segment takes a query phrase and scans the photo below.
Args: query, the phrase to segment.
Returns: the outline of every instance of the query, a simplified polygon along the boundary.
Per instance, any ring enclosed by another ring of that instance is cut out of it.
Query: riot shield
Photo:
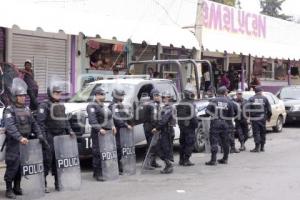
[[[104,181],[114,180],[118,179],[119,176],[118,161],[117,153],[116,142],[115,136],[113,135],[111,130],[107,130],[106,134],[104,135],[99,134],[98,138],[99,140],[100,155],[102,172],[102,177]]]
[[[127,175],[134,175],[136,172],[136,159],[135,148],[134,135],[133,130],[131,130],[127,128],[121,128],[120,131],[120,142],[122,154],[121,162],[123,167],[123,173]]]
[[[5,134],[5,130],[4,128],[0,128],[0,162],[5,160],[5,155],[6,149],[5,144],[6,146],[5,141],[6,136]]]
[[[81,178],[80,163],[79,158],[77,141],[75,137],[73,138],[68,135],[63,135],[61,136],[55,136],[54,139],[54,145],[56,161],[58,180],[58,182],[60,189],[65,190],[76,190],[80,189],[81,183]]]
[[[23,194],[22,199],[34,199],[43,197],[45,193],[45,188],[44,169],[43,160],[42,147],[39,140],[37,139],[33,139],[35,140],[29,140],[29,143],[26,145],[21,145],[20,143],[20,151],[21,169],[22,179],[21,183],[23,191]]]
[[[155,133],[157,134],[154,134],[152,138],[149,146],[144,160],[142,166],[142,172],[144,172],[144,170],[151,170],[155,168],[151,167],[151,159],[153,155],[154,152],[153,151],[155,150],[155,146],[157,145],[159,138],[159,133]]]

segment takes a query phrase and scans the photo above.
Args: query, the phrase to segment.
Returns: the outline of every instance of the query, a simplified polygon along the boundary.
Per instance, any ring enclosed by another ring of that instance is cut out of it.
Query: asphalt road
[[[136,176],[122,176],[119,180],[110,182],[97,182],[92,179],[92,174],[91,169],[86,162],[82,168],[82,186],[80,190],[76,191],[54,192],[53,185],[50,189],[53,191],[42,199],[50,199],[111,200],[122,200],[126,199],[135,200],[171,199],[175,200],[188,199],[219,200],[281,200],[283,199],[296,200],[300,199],[300,137],[299,126],[295,126],[285,127],[283,133],[271,133],[267,135],[266,153],[250,153],[248,150],[254,147],[252,139],[247,143],[247,151],[239,154],[230,155],[229,165],[218,165],[213,167],[205,166],[205,161],[209,160],[209,155],[201,153],[194,154],[192,158],[196,165],[192,167],[179,167],[177,163],[178,161],[178,155],[176,158],[174,173],[169,175],[161,175],[158,170],[151,173],[141,174],[140,170],[143,150],[138,150],[138,171]],[[0,186],[0,199],[4,198],[4,183],[1,179]],[[3,168],[0,173],[3,178]],[[49,176],[49,182],[53,182]]]

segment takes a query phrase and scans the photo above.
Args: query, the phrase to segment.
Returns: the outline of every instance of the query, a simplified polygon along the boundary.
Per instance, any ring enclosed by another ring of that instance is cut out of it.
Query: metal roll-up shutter
[[[68,83],[70,83],[70,68],[68,65],[68,59],[67,55],[68,49],[68,43],[67,36],[65,39],[23,34],[19,33],[13,33],[12,38],[12,62],[18,66],[18,67],[22,68],[26,59],[30,59],[33,63],[34,75],[37,82],[39,86],[39,93],[46,93],[46,89],[50,81],[55,78],[61,81],[65,81],[65,92],[69,92]]]

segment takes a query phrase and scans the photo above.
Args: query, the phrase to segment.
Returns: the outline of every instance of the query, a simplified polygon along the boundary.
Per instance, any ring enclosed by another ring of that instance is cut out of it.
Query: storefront
[[[11,29],[8,29],[7,36],[8,44],[6,48],[7,52],[7,61],[14,64],[19,68],[23,68],[25,60],[30,59],[32,62],[34,72],[34,76],[39,86],[39,94],[45,94],[51,79],[55,79],[66,82],[64,87],[65,93],[70,93],[70,77],[71,73],[70,60],[70,36],[63,33],[48,33],[41,31],[26,31],[15,27]]]
[[[123,42],[112,40],[107,40],[96,38],[87,38],[83,40],[83,52],[80,52],[81,56],[81,63],[82,67],[81,74],[82,80],[80,85],[85,86],[87,83],[104,78],[105,75],[121,74],[132,75],[138,75],[147,74],[151,76],[151,77],[172,79],[175,83],[179,82],[180,76],[179,78],[177,66],[173,65],[151,65],[145,66],[141,64],[137,64],[128,69],[128,62],[133,61],[153,60],[160,59],[184,59],[193,58],[196,50],[175,47],[171,45],[167,47],[159,44],[155,45],[147,44],[144,40],[141,44],[135,43],[131,43],[131,41]],[[184,84],[186,83],[186,79],[192,77],[191,67],[185,65],[184,74]]]
[[[205,0],[202,7],[203,21],[202,37],[203,53],[203,58],[207,58],[214,61],[223,71],[227,71],[231,69],[238,72],[245,71],[244,77],[246,81],[250,82],[253,76],[258,77],[265,89],[275,93],[281,87],[289,83],[294,84],[300,84],[298,64],[297,60],[300,60],[300,55],[298,50],[300,43],[297,37],[300,33],[300,25],[290,22],[262,15],[249,12],[213,2]],[[244,66],[243,71],[241,66]]]

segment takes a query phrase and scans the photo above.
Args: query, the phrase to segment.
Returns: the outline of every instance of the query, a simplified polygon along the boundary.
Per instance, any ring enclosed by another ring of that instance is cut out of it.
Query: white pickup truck
[[[114,88],[122,88],[126,93],[124,100],[124,104],[132,106],[135,112],[139,105],[142,105],[143,97],[148,95],[149,97],[152,89],[155,88],[161,92],[168,91],[172,94],[174,104],[178,103],[181,99],[180,95],[174,84],[171,80],[163,79],[152,79],[148,78],[122,78],[102,80],[96,81],[88,84],[83,90],[79,92],[65,104],[66,108],[66,112],[71,116],[70,121],[72,129],[76,132],[78,140],[79,152],[82,158],[91,156],[91,138],[90,140],[91,129],[88,123],[87,113],[86,110],[87,104],[93,100],[93,91],[97,86],[101,86],[106,92],[106,101],[109,102],[112,100],[111,94]],[[143,125],[139,120],[135,118],[135,124],[134,129],[136,146],[146,145],[143,127]],[[204,140],[200,125],[197,131],[197,143],[195,146],[195,151],[202,151],[204,148]],[[204,100],[196,102],[198,115],[205,114],[205,108],[208,104],[208,101]],[[179,129],[177,125],[175,128],[175,139],[179,139]]]

